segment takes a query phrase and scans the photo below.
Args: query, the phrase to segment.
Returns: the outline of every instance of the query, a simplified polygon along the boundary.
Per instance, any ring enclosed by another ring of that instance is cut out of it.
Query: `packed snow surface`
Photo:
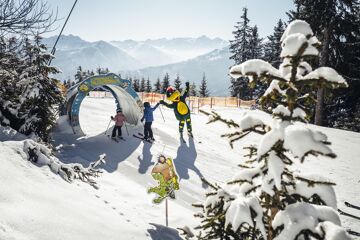
[[[24,138],[15,132],[4,128],[0,128],[0,240],[18,239],[23,240],[74,239],[84,240],[113,239],[181,239],[175,228],[187,226],[193,228],[199,221],[192,216],[199,210],[190,205],[205,199],[205,194],[209,189],[201,183],[200,177],[205,177],[208,181],[222,185],[241,169],[236,166],[243,161],[244,147],[259,142],[260,135],[252,134],[234,144],[234,150],[229,145],[227,139],[221,138],[221,134],[233,131],[220,123],[206,124],[208,117],[202,114],[192,114],[194,140],[186,138],[186,143],[179,143],[178,123],[171,109],[161,109],[165,119],[165,123],[162,119],[160,110],[156,110],[153,129],[156,142],[152,145],[132,137],[133,133],[143,132],[142,126],[135,127],[128,125],[121,130],[126,141],[112,142],[104,133],[110,120],[110,115],[115,115],[115,104],[113,99],[85,98],[80,109],[80,123],[87,136],[79,138],[73,134],[65,118],[59,119],[54,135],[57,158],[64,163],[80,163],[85,167],[105,153],[107,157],[104,172],[97,180],[99,188],[98,190],[79,180],[69,184],[47,166],[39,166],[28,161],[24,150]],[[335,190],[338,199],[328,199],[329,203],[354,214],[359,214],[355,210],[347,208],[343,204],[345,200],[355,204],[360,204],[359,172],[360,166],[357,159],[360,154],[360,133],[317,127],[310,125],[310,129],[324,132],[332,143],[331,148],[337,155],[336,159],[310,157],[301,165],[299,176],[309,176],[316,173],[336,183]],[[180,190],[176,192],[176,200],[169,200],[169,228],[165,228],[165,203],[154,205],[151,200],[156,196],[147,194],[147,189],[156,184],[149,174],[158,154],[173,157],[180,180]],[[258,110],[251,111],[234,108],[216,108],[215,111],[225,118],[234,120],[239,123],[245,112],[250,112],[249,116],[259,116],[264,123],[271,123],[271,118]],[[242,206],[250,205],[256,208],[256,203],[249,199],[233,203],[229,222],[234,226],[239,222],[237,216],[247,217],[238,213]],[[356,220],[341,216],[342,225],[360,232],[360,223]],[[275,180],[275,184],[279,184],[278,168],[282,167],[275,155],[271,161],[271,173]],[[302,134],[296,128],[286,134],[291,140],[301,144],[305,141],[298,138]],[[262,123],[249,118],[243,123],[249,127]],[[316,133],[311,140],[315,143],[325,140],[323,135]],[[291,149],[301,156],[307,148]],[[322,227],[332,228],[331,223],[325,222]],[[332,212],[325,217],[337,218]],[[341,232],[334,228],[335,233],[341,236]],[[319,227],[316,222],[312,222],[314,228]],[[114,123],[110,123],[109,135]],[[279,221],[286,219],[285,213]],[[276,135],[272,137],[279,139]]]

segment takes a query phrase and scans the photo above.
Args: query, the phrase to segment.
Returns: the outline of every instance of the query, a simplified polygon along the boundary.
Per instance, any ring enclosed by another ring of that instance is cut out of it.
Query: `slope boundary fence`
[[[255,100],[249,100],[249,101],[234,97],[197,97],[191,96],[186,99],[190,108],[193,113],[198,113],[200,108],[204,106],[208,106],[211,108],[215,106],[218,107],[223,107],[246,108],[254,108],[256,104]],[[137,92],[138,95],[142,102],[148,102],[154,104],[161,100],[165,100],[165,95],[163,94],[151,92],[152,93],[142,92]],[[98,98],[109,98],[113,97],[111,93],[104,91],[93,91],[89,93],[89,97]]]

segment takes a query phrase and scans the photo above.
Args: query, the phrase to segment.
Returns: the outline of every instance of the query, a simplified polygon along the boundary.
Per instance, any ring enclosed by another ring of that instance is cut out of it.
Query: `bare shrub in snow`
[[[60,160],[53,156],[51,150],[46,146],[42,144],[36,142],[32,140],[25,140],[23,148],[28,157],[28,160],[39,165],[45,165],[49,166],[51,170],[55,173],[60,175],[65,181],[71,182],[76,179],[79,179],[84,182],[88,183],[95,188],[98,188],[97,184],[94,178],[98,177],[102,172],[98,167],[103,164],[105,164],[106,154],[99,155],[99,159],[91,163],[90,163],[89,167],[84,167],[80,164],[65,164],[60,162]]]
[[[350,238],[341,224],[337,211],[336,197],[332,186],[334,183],[315,175],[306,175],[298,171],[294,171],[293,163],[297,161],[304,162],[308,156],[323,156],[333,158],[337,157],[330,147],[326,135],[308,128],[306,124],[315,99],[314,92],[318,87],[332,88],[348,86],[345,80],[333,69],[324,67],[313,70],[307,61],[317,56],[320,43],[313,34],[309,25],[303,21],[296,20],[289,24],[282,37],[282,50],[281,55],[283,61],[278,70],[263,60],[250,60],[231,68],[230,75],[235,78],[248,76],[250,83],[260,81],[270,85],[260,100],[263,106],[271,107],[272,115],[272,123],[268,125],[258,118],[248,113],[236,122],[232,120],[227,120],[215,113],[206,113],[210,118],[209,122],[221,121],[231,128],[236,128],[235,132],[223,135],[229,138],[230,144],[253,132],[261,135],[258,145],[246,147],[249,152],[246,162],[239,165],[241,168],[228,183],[220,186],[210,184],[212,190],[207,195],[206,202],[194,205],[201,208],[202,212],[196,215],[203,219],[199,227],[198,239],[258,239],[295,240],[300,239],[345,240]]]

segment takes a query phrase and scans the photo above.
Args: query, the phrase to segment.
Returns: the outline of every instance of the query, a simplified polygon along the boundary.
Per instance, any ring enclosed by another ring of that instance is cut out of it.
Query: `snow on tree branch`
[[[52,155],[52,153],[50,149],[44,145],[36,142],[32,140],[25,140],[23,148],[28,157],[28,160],[41,166],[45,165],[49,166],[51,170],[55,173],[60,175],[65,181],[71,182],[76,179],[79,179],[84,182],[88,183],[95,188],[99,188],[94,178],[98,177],[103,172],[97,168],[101,165],[105,164],[106,154],[99,155],[99,159],[94,162],[90,163],[89,167],[85,168],[80,164],[65,164],[61,163],[59,159]]]

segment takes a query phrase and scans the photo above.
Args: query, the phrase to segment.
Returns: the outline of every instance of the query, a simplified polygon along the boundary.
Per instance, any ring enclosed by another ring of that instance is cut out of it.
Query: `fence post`
[[[212,97],[210,97],[210,107],[212,110]]]
[[[200,102],[200,98],[198,98],[198,114],[199,112]]]

